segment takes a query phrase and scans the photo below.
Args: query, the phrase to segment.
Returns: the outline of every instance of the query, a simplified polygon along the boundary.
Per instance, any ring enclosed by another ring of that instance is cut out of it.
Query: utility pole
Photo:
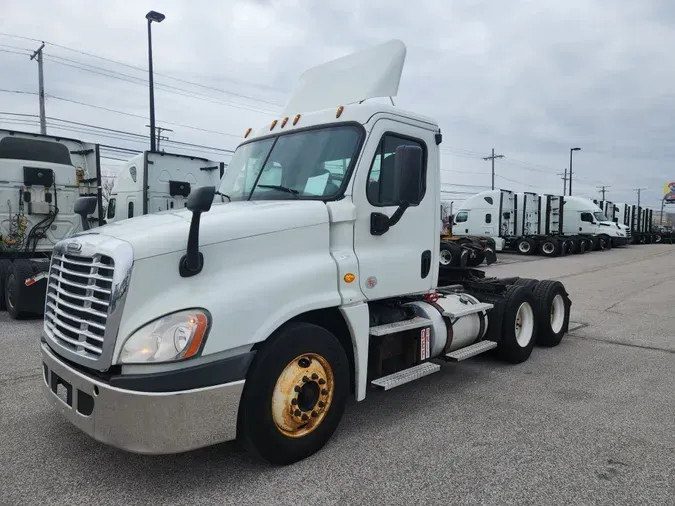
[[[160,140],[168,140],[168,137],[164,137],[160,135],[163,131],[168,132],[173,132],[173,130],[171,129],[166,128],[158,126],[155,126],[156,133],[156,143],[155,150],[159,152]],[[146,125],[146,127],[151,128],[151,125]],[[155,132],[152,132],[151,135],[154,136]]]
[[[572,156],[574,151],[579,151],[582,149],[578,147],[575,147],[570,149],[570,154],[569,175],[569,196],[572,196],[572,172],[573,174],[572,168],[572,164],[573,160]]]
[[[40,128],[40,133],[44,135],[46,134],[46,124],[45,101],[43,70],[43,53],[42,51],[46,44],[43,41],[42,44],[33,54],[30,58],[31,60],[36,59],[38,66],[39,90],[39,106]]]
[[[559,173],[556,175],[564,176],[560,178],[564,181],[563,192],[563,196],[566,195],[567,187],[567,179],[568,181],[567,172],[567,168],[565,168],[564,173]]]
[[[638,199],[637,204],[638,208],[640,206],[641,198],[641,192],[642,190],[646,190],[646,188],[639,188],[633,190],[637,192]]]
[[[493,147],[492,151],[492,155],[487,157],[484,157],[483,160],[491,160],[492,164],[492,172],[491,170],[492,178],[492,184],[491,186],[493,191],[495,188],[494,182],[495,176],[495,163],[494,163],[496,158],[502,158],[505,156],[503,155],[495,155],[495,151]]]
[[[598,186],[595,188],[600,188],[598,192],[601,193],[602,193],[602,199],[604,202],[605,198],[606,188],[610,188],[612,186],[601,185],[603,186]]]

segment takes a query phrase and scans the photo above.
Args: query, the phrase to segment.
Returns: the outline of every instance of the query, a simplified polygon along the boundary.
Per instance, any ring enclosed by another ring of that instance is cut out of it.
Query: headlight
[[[149,323],[132,334],[125,342],[122,348],[119,361],[126,364],[136,363],[163,362],[181,360],[197,355],[200,351],[209,326],[209,315],[205,311],[195,310],[185,310],[168,315]]]

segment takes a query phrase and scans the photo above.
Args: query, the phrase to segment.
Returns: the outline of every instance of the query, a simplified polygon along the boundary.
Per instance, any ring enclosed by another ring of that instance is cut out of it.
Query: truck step
[[[498,343],[493,341],[485,340],[447,354],[445,356],[447,360],[456,362],[465,360],[490,350],[496,348]]]
[[[374,336],[382,336],[396,333],[428,326],[432,324],[431,320],[421,317],[414,317],[412,319],[370,327],[369,335]]]
[[[493,304],[485,303],[479,303],[477,304],[467,304],[464,308],[457,310],[453,312],[448,311],[444,311],[443,316],[451,318],[458,318],[469,315],[485,311],[493,308]]]
[[[421,378],[439,371],[441,367],[440,365],[432,362],[426,362],[407,369],[371,381],[371,384],[386,391]]]

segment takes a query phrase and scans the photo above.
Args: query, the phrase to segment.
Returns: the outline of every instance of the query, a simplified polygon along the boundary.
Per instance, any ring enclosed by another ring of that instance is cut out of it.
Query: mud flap
[[[497,258],[496,254],[492,248],[487,248],[484,250],[485,256],[485,261],[488,266],[496,262]]]

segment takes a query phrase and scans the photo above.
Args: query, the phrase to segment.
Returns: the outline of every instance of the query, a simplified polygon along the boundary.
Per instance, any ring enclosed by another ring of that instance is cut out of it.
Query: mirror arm
[[[179,273],[181,277],[191,277],[201,272],[204,264],[203,254],[199,250],[199,231],[201,212],[193,211],[187,244],[187,250],[185,255],[181,258],[179,266]]]
[[[382,213],[371,213],[371,235],[382,235],[387,232],[389,228],[397,224],[410,204],[407,202],[402,202],[392,216],[390,217]]]

